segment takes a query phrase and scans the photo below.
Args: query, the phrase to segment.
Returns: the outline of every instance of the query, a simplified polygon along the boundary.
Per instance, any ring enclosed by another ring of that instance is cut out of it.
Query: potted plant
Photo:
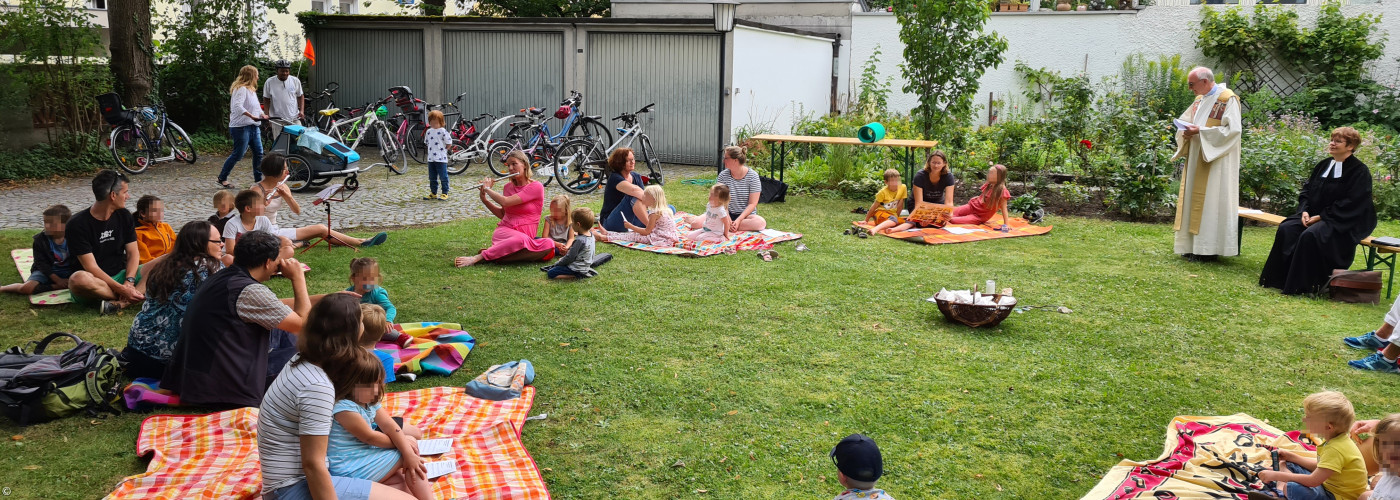
[[[1081,2],[1077,5],[1076,10],[1079,11],[1087,11],[1088,9],[1088,4],[1083,2]]]
[[[1027,192],[1013,199],[1008,203],[1008,207],[1011,212],[1018,213],[1027,221],[1033,224],[1041,222],[1045,215],[1042,201],[1032,192]]]
[[[1010,0],[998,0],[996,6],[996,12],[1007,12],[1012,10],[1010,4]]]
[[[1028,11],[1029,6],[1027,2],[1023,0],[1017,0],[1013,5],[1014,9],[1013,10],[1017,12],[1024,12]]]
[[[1072,10],[1072,8],[1070,0],[1057,0],[1055,7],[1055,11],[1068,11]]]

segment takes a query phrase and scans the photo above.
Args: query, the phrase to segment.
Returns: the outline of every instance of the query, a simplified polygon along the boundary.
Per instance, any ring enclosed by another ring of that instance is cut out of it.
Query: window
[[[107,10],[107,0],[88,0],[86,3],[89,8],[99,10]]]
[[[1307,0],[1258,0],[1257,3],[1262,4],[1287,4],[1302,5],[1307,3]]]
[[[338,13],[345,14],[357,14],[357,3],[354,1],[339,0],[338,6],[339,8]]]
[[[1238,4],[1240,0],[1191,0],[1189,4],[1196,5],[1205,4],[1210,5],[1233,4]]]
[[[312,0],[311,5],[311,10],[315,12],[319,12],[324,13],[326,12],[325,2],[318,0]]]

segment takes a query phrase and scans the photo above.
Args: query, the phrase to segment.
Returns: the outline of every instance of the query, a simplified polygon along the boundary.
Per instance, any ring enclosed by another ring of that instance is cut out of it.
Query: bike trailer
[[[133,122],[137,115],[136,111],[125,109],[121,101],[120,96],[116,93],[109,93],[96,96],[96,100],[99,106],[100,114],[109,125],[120,125]]]
[[[332,137],[314,129],[308,129],[300,125],[293,124],[282,127],[282,132],[296,137],[296,147],[306,149],[315,154],[334,157],[338,159],[342,166],[357,163],[360,159],[360,155]]]

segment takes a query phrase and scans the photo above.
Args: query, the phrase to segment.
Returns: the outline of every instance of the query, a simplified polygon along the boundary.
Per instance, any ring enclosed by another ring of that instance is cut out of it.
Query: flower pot
[[[1028,4],[1022,3],[1014,5],[1015,9],[1014,10],[1018,12],[1026,12],[1028,9]]]
[[[1056,4],[1055,9],[1057,11],[1068,11],[1072,10],[1072,6],[1070,4],[1068,0],[1061,0]]]
[[[1086,5],[1081,4],[1075,9],[1078,11],[1086,11],[1088,10],[1088,6]]]

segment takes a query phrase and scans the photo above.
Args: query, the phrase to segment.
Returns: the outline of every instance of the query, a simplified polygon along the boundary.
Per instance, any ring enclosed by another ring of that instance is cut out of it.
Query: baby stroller
[[[327,184],[333,177],[346,176],[344,184],[350,190],[358,188],[357,172],[360,156],[341,142],[315,129],[306,127],[291,121],[274,118],[269,120],[275,137],[270,151],[285,155],[288,163],[288,177],[285,182],[290,190],[301,192]]]

